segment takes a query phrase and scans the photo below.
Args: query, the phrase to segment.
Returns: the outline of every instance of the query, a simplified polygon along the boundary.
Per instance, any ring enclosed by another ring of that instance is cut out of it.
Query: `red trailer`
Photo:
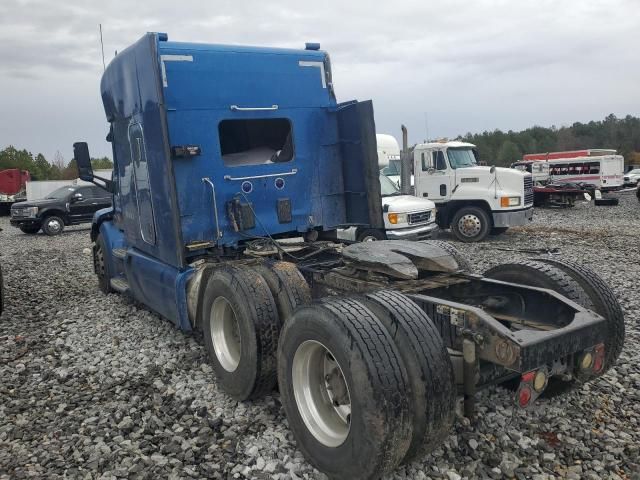
[[[10,207],[15,202],[26,199],[26,183],[31,179],[29,171],[17,169],[7,169],[0,171],[0,215],[5,215],[9,213]]]

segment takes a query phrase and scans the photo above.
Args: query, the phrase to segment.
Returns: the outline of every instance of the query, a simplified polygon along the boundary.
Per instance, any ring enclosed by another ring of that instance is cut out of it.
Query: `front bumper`
[[[432,222],[425,225],[413,226],[397,229],[387,229],[386,232],[387,239],[392,240],[421,240],[430,238],[434,231],[438,229],[436,222]]]
[[[38,226],[41,224],[41,220],[36,218],[28,217],[11,217],[10,222],[11,226],[18,228],[22,226]]]
[[[525,225],[533,219],[533,205],[527,208],[515,211],[492,211],[493,221],[493,227],[508,227]]]

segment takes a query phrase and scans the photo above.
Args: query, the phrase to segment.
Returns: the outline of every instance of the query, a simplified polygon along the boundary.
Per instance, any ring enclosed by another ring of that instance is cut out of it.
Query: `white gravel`
[[[99,292],[87,249],[91,247],[87,227],[68,228],[60,237],[29,236],[10,226],[7,218],[0,218],[0,260],[5,274],[6,306],[0,325],[0,478],[245,478],[306,479],[327,478],[305,462],[290,433],[277,394],[256,402],[236,403],[218,389],[200,341],[173,328],[171,324],[118,295],[105,296]],[[513,408],[513,392],[494,387],[479,394],[479,422],[471,427],[460,421],[446,442],[431,455],[396,470],[390,479],[528,478],[611,479],[640,478],[640,326],[640,205],[634,196],[621,194],[619,207],[599,207],[584,203],[571,210],[536,210],[533,224],[479,244],[457,245],[480,271],[511,259],[540,256],[513,249],[557,249],[563,258],[579,261],[599,272],[613,286],[626,313],[627,342],[617,367],[597,381],[561,398],[541,400],[525,412]]]

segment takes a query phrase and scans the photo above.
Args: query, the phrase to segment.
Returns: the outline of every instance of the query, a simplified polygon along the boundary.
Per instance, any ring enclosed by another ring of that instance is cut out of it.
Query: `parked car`
[[[66,226],[79,224],[91,221],[96,211],[111,206],[111,195],[103,189],[96,186],[79,186],[69,185],[56,189],[43,199],[16,203],[12,205],[10,222],[12,226],[16,227],[26,234],[35,234],[41,229],[46,234],[52,236],[60,234]]]
[[[634,169],[624,174],[623,180],[624,186],[637,186],[640,180],[640,168],[636,169]]]
[[[389,239],[422,240],[429,238],[438,228],[436,221],[436,208],[434,202],[429,200],[402,194],[395,182],[383,174],[380,174],[380,180],[385,230],[362,227],[352,227],[338,231],[338,237],[343,240],[370,241]]]

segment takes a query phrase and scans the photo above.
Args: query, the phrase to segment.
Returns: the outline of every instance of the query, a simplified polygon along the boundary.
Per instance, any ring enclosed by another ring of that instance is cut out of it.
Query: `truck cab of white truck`
[[[513,169],[478,165],[474,144],[457,141],[424,143],[416,145],[413,150],[413,170],[416,196],[431,200],[436,204],[438,225],[444,229],[449,228],[458,239],[465,242],[476,242],[485,239],[487,235],[503,233],[510,227],[527,224],[533,217],[533,183],[531,174]]]

